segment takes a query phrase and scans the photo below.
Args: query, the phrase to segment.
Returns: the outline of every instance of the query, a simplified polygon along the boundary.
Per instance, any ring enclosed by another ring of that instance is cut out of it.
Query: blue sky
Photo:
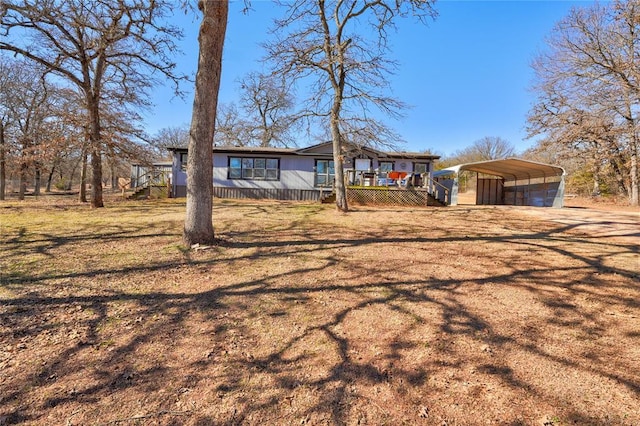
[[[411,106],[403,120],[387,122],[407,141],[401,148],[408,151],[422,151],[429,149],[443,155],[450,155],[485,136],[498,136],[509,141],[520,151],[532,146],[536,140],[526,140],[526,115],[536,96],[529,90],[533,77],[530,64],[535,55],[545,48],[545,39],[555,24],[567,15],[571,7],[589,7],[591,1],[441,1],[436,4],[439,16],[425,27],[410,19],[399,21],[398,30],[392,41],[392,58],[400,62],[400,68],[391,79],[394,96]],[[252,71],[261,70],[260,59],[264,54],[258,43],[265,41],[273,18],[281,11],[269,1],[252,0],[252,10],[247,14],[241,14],[242,2],[232,2],[229,14],[219,101],[225,103],[237,101],[237,79]],[[168,90],[157,89],[153,100],[156,106],[147,116],[148,129],[152,134],[163,127],[180,125],[191,122],[192,86],[186,85],[187,96],[182,100],[173,98]],[[179,59],[182,72],[195,73],[198,52],[197,35],[198,22],[187,16],[176,19],[176,24],[184,26],[185,37],[180,44],[185,54]],[[300,139],[300,147],[313,143],[303,134]]]

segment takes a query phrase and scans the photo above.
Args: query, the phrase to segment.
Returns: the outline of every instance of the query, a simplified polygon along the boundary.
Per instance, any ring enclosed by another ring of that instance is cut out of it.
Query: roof
[[[381,152],[385,155],[390,158],[413,159],[423,159],[436,160],[441,157],[438,155],[434,155],[426,153],[408,152],[403,151],[401,152]]]
[[[234,152],[257,153],[285,154],[289,154],[297,152],[295,148],[266,147],[244,146],[213,146],[213,152]],[[166,149],[170,151],[186,152],[189,149],[186,147],[171,147]]]
[[[557,176],[562,176],[566,173],[562,167],[541,163],[515,158],[505,158],[507,159],[491,160],[457,165],[433,173],[434,176],[444,176],[457,173],[461,171],[473,171],[485,174],[499,176],[508,181],[542,178]]]
[[[288,154],[295,155],[332,156],[332,142],[322,142],[322,143],[300,148],[261,147],[247,146],[213,146],[213,152],[233,152],[257,154]],[[440,156],[423,153],[405,152],[387,152],[381,151],[365,146],[359,146],[353,148],[360,151],[367,151],[381,158],[410,159],[435,160],[440,158]],[[174,152],[186,152],[188,147],[171,147],[167,150]]]

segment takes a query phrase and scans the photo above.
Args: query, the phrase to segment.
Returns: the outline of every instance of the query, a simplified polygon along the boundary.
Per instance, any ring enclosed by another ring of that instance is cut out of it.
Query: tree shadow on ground
[[[163,424],[329,424],[443,422],[477,418],[509,424],[526,424],[543,413],[570,421],[633,421],[630,402],[640,398],[640,378],[635,367],[639,303],[638,269],[624,259],[637,259],[638,246],[630,242],[594,239],[578,235],[579,225],[546,226],[544,230],[521,229],[505,220],[499,233],[483,228],[485,217],[469,217],[466,229],[411,224],[404,232],[382,228],[345,232],[345,228],[315,229],[300,226],[322,210],[311,210],[290,224],[265,223],[260,231],[232,230],[223,235],[224,247],[201,252],[183,261],[151,261],[118,269],[97,266],[81,272],[53,271],[4,277],[2,287],[24,290],[22,294],[4,300],[0,313],[3,346],[0,415],[3,423],[117,423],[153,421]],[[83,239],[99,245],[128,238],[128,231],[106,233],[98,237],[88,232],[69,238],[43,235],[27,242],[52,252],[71,247]],[[103,283],[76,294],[66,288],[62,295],[41,289],[48,283],[87,281]],[[160,284],[129,292],[109,284],[125,278],[137,282],[160,276]],[[15,259],[26,240],[18,233],[3,260]],[[257,221],[274,213],[271,207],[247,208]],[[140,230],[136,238],[165,237],[170,233]],[[601,391],[611,391],[609,399],[601,398]],[[181,285],[167,286],[172,279]],[[590,387],[599,382],[601,390]]]

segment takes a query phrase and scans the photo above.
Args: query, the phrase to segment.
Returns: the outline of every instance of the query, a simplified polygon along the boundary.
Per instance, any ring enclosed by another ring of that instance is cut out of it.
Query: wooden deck
[[[396,187],[361,187],[349,186],[347,190],[347,198],[350,203],[362,205],[388,205],[411,206],[441,206],[445,205],[430,194],[426,189],[418,188],[401,189]],[[329,188],[321,190],[277,189],[213,187],[213,197],[222,198],[245,199],[267,199],[301,201],[318,201],[336,200],[331,198],[332,192]]]

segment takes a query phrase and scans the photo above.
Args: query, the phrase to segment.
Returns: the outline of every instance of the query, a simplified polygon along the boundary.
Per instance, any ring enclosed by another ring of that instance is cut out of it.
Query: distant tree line
[[[90,175],[91,190],[90,199],[92,207],[103,207],[102,189],[106,178],[111,177],[113,187],[123,162],[139,156],[145,135],[139,127],[141,120],[140,112],[149,106],[148,91],[163,78],[173,81],[177,92],[179,82],[187,78],[175,73],[176,64],[172,57],[176,50],[175,41],[182,35],[180,30],[165,23],[175,7],[181,7],[168,0],[145,2],[134,0],[107,1],[95,0],[3,0],[0,4],[0,52],[7,52],[0,59],[2,69],[0,88],[0,193],[3,198],[6,190],[6,179],[18,176],[20,197],[24,195],[27,180],[34,179],[34,191],[40,191],[42,176],[46,174],[48,189],[57,172],[59,184],[64,185],[73,181],[79,168],[83,185]],[[80,200],[87,198],[82,184]]]
[[[535,58],[532,65],[536,78],[532,89],[538,98],[527,116],[528,138],[539,138],[533,147],[520,154],[523,158],[562,166],[567,172],[566,191],[583,195],[625,196],[631,205],[637,206],[639,197],[638,164],[640,125],[640,0],[617,0],[606,3],[596,3],[588,7],[574,7],[564,19],[557,23],[547,40],[547,49]],[[496,137],[485,137],[441,160],[439,167],[511,156],[516,153],[508,142]]]
[[[640,0],[616,0],[611,2],[597,3],[589,7],[572,9],[568,16],[557,24],[548,39],[548,49],[537,57],[533,63],[536,79],[534,89],[537,94],[537,101],[528,116],[528,129],[530,136],[542,136],[541,142],[528,154],[566,165],[572,173],[572,183],[596,195],[604,193],[621,194],[627,196],[631,204],[637,206],[639,197],[638,164],[640,120]]]

